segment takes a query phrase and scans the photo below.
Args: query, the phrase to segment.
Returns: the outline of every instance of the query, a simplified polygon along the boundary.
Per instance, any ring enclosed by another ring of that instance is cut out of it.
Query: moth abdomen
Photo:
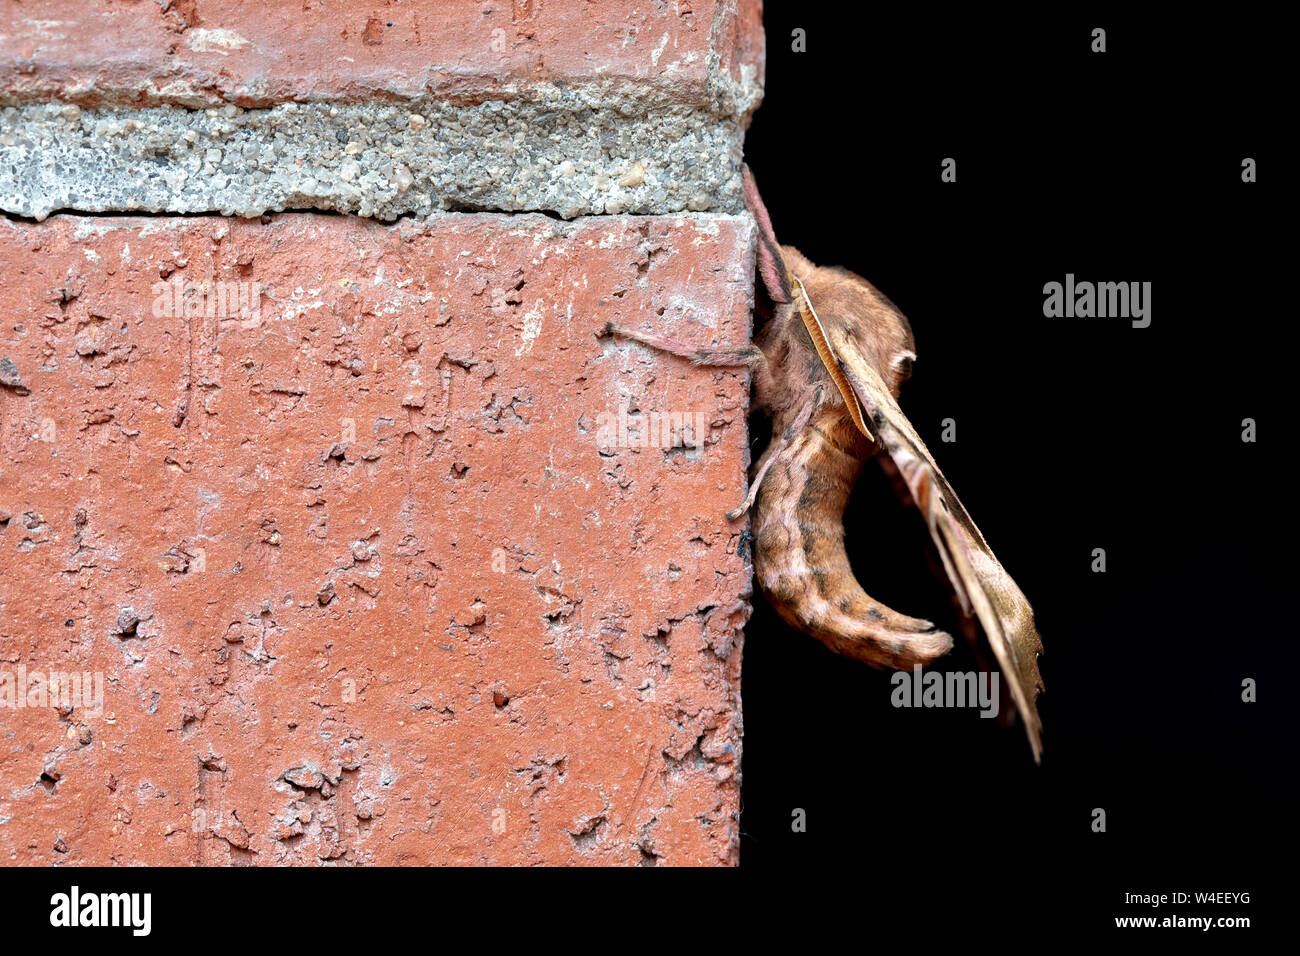
[[[896,668],[932,660],[951,648],[951,639],[928,622],[896,613],[867,595],[854,576],[844,545],[843,512],[863,461],[835,439],[838,413],[828,412],[803,429],[782,450],[760,490],[755,508],[755,572],[761,587],[785,621],[819,639],[831,649],[879,667]]]

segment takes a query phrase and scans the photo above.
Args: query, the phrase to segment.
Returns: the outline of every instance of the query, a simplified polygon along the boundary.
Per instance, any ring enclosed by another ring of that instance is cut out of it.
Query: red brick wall
[[[450,214],[392,224],[298,211],[257,218],[83,215],[71,209],[38,223],[11,217],[0,224],[0,675],[12,692],[0,711],[0,860],[21,864],[734,863],[738,836],[741,634],[751,582],[742,524],[723,517],[744,496],[748,372],[700,368],[598,334],[609,321],[705,345],[748,340],[754,231],[747,215],[590,216],[567,223],[539,215]],[[675,4],[640,13],[638,43],[590,4],[404,4],[378,16],[395,27],[288,4],[196,4],[2,3],[23,21],[0,42],[9,105],[52,98],[96,111],[146,99],[186,107],[192,94],[249,105],[297,97],[402,97],[437,73],[455,95],[479,96],[494,83],[606,76],[703,102],[721,71],[762,60],[756,4]],[[467,30],[476,16],[511,32],[505,53],[484,60]],[[228,30],[252,41],[223,49],[193,41],[195,29]],[[33,26],[34,20],[81,22],[89,34]],[[90,676],[71,697],[71,674]]]
[[[287,101],[401,99],[432,93],[441,98],[475,100],[525,91],[547,82],[574,85],[590,81],[663,94],[674,103],[715,107],[720,79],[740,80],[745,70],[762,69],[761,4],[747,0],[684,0],[640,5],[584,0],[431,0],[363,6],[295,0],[184,0],[168,3],[97,0],[3,0],[11,23],[0,35],[0,61],[5,71],[0,103],[52,99],[86,106],[154,104],[268,106]]]

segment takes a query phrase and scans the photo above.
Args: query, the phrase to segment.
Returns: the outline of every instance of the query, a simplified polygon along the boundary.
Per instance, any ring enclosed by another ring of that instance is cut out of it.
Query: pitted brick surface
[[[747,216],[606,217],[563,223],[539,216],[449,215],[389,227],[345,217],[298,214],[268,221],[53,217],[44,223],[0,223],[0,445],[0,674],[99,672],[104,705],[0,710],[0,858],[13,863],[713,863],[734,861],[738,806],[740,636],[750,584],[742,528],[724,517],[746,485],[748,372],[701,368],[596,334],[608,320],[705,345],[748,340],[753,228]],[[665,412],[702,429],[703,447],[639,446]]]
[[[562,216],[742,211],[740,176],[744,130],[761,96],[764,55],[760,5],[754,0],[700,0],[639,6],[571,0],[490,3],[442,0],[362,7],[295,0],[195,0],[165,4],[111,0],[0,0],[10,24],[0,27],[0,211],[40,220],[54,212],[218,213],[249,217],[286,210],[327,210],[390,220],[445,211],[547,211]]]
[[[56,100],[86,107],[167,105],[264,107],[287,101],[399,102],[429,95],[455,103],[525,95],[543,84],[594,85],[606,91],[722,112],[738,107],[732,96],[762,73],[761,5],[755,0],[696,0],[641,4],[584,0],[420,0],[362,5],[296,0],[180,0],[3,0],[0,5],[9,20],[0,31],[0,104]]]

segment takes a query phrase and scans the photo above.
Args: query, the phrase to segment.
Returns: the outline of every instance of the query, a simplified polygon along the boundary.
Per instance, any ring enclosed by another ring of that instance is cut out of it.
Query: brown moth
[[[758,225],[757,267],[773,308],[752,349],[697,349],[663,338],[610,327],[604,330],[707,365],[754,365],[753,404],[772,417],[772,440],[760,459],[745,502],[727,517],[736,520],[751,510],[755,576],[771,604],[787,622],[841,653],[880,668],[902,669],[929,663],[950,650],[953,639],[928,621],[900,614],[868,595],[855,578],[845,550],[843,516],[852,489],[867,459],[875,455],[906,489],[924,517],[962,612],[982,625],[1023,722],[1036,762],[1041,755],[1041,726],[1035,702],[1042,685],[1036,658],[1042,649],[1028,601],[994,555],[896,401],[899,385],[909,377],[916,350],[908,320],[865,279],[842,268],[817,267],[791,246],[779,246],[748,168],[744,170],[745,200]]]

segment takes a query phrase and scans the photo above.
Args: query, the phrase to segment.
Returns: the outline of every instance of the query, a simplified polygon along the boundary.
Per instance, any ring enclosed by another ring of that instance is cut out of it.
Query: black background
[[[872,946],[902,932],[917,948],[949,936],[1016,952],[1042,941],[1155,933],[1114,929],[1115,915],[1250,915],[1254,928],[1219,939],[1240,946],[1285,922],[1295,838],[1290,778],[1297,754],[1290,696],[1297,669],[1290,587],[1291,491],[1283,459],[1290,437],[1293,304],[1283,296],[1292,273],[1280,187],[1289,172],[1274,140],[1294,122],[1294,106],[1281,109],[1279,46],[1287,34],[1252,8],[1147,22],[1103,7],[1016,15],[874,5],[767,2],[767,90],[745,148],[779,237],[821,264],[842,264],[868,277],[910,317],[920,354],[901,403],[1002,561],[1034,605],[1044,644],[1044,763],[1035,767],[1023,732],[965,710],[894,710],[889,675],[836,656],[783,625],[759,597],[745,636],[741,871],[735,874],[642,875],[644,886],[595,885],[579,872],[552,875],[411,872],[234,871],[76,873],[83,891],[153,891],[154,942],[283,938],[299,946],[354,937],[388,947],[413,932],[423,945],[509,946],[542,938],[582,946],[601,922],[623,938],[675,947],[690,922],[728,944],[773,919],[817,940],[830,922],[849,923],[852,945]],[[854,568],[874,597],[956,631],[946,587],[930,570],[928,533],[870,465],[846,517]],[[1152,281],[1152,324],[1044,318],[1042,286],[1071,272],[1088,281]],[[69,874],[50,870],[10,874],[5,911],[44,926],[51,892],[68,890]],[[1123,905],[1124,892],[1250,891],[1249,906],[1150,908]],[[976,670],[976,657],[960,642],[944,668]],[[1260,183],[1241,183],[1241,160],[1258,160]],[[1090,53],[1091,29],[1107,28],[1108,52]],[[1240,701],[1243,678],[1258,679],[1258,703]],[[1244,417],[1258,420],[1259,442],[1239,440]],[[944,157],[957,159],[957,183],[939,181]],[[957,420],[957,443],[939,441],[943,418]],[[807,53],[790,51],[793,28],[807,31]],[[1106,574],[1089,570],[1095,547],[1107,552]],[[793,809],[807,812],[807,832],[791,832]],[[1091,831],[1096,807],[1107,811],[1106,833]],[[1191,934],[1162,936],[1182,947]]]
[[[1252,915],[1279,903],[1276,864],[1291,858],[1295,794],[1285,788],[1297,755],[1290,696],[1297,665],[1289,586],[1290,491],[1280,459],[1291,430],[1281,402],[1294,308],[1285,306],[1278,184],[1288,173],[1268,162],[1278,116],[1270,107],[1268,26],[1260,22],[1146,21],[1109,13],[1004,15],[767,2],[767,89],[745,149],[780,242],[796,245],[815,263],[843,265],[867,277],[911,319],[919,355],[900,402],[995,551],[1033,604],[1042,641],[1044,763],[1035,767],[1022,728],[980,719],[974,711],[893,709],[889,675],[836,656],[786,626],[759,597],[745,642],[742,868],[768,872],[832,874],[878,918],[958,915],[1092,931],[1148,909],[1123,905],[1124,892],[1252,890],[1250,907],[1178,907],[1183,915]],[[903,509],[877,466],[869,466],[845,517],[851,561],[869,594],[956,633],[955,611],[926,557],[930,539],[917,511]],[[1152,324],[1043,317],[1043,285],[1069,274],[1090,281],[1151,281]],[[940,669],[977,670],[976,658],[962,640]],[[1107,53],[1090,52],[1092,27],[1107,28]],[[1257,159],[1260,182],[1242,183],[1242,158]],[[1258,443],[1241,442],[1244,417],[1258,421]],[[943,158],[957,159],[957,182],[940,182]],[[1258,680],[1258,703],[1241,702],[1245,677]],[[1093,548],[1106,549],[1107,573],[1091,572]],[[941,442],[942,419],[956,419],[957,442]],[[792,29],[806,30],[807,52],[791,51]],[[807,812],[807,832],[791,832],[794,807]],[[1091,830],[1093,808],[1106,809],[1106,833]]]

